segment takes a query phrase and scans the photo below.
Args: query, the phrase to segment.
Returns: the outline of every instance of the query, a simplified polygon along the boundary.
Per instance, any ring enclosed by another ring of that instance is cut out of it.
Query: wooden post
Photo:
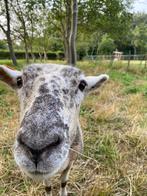
[[[128,65],[127,66],[126,71],[128,71],[130,67],[131,56],[131,52],[129,51],[128,61]]]
[[[145,56],[145,64],[144,68],[146,71],[147,67],[147,53]]]
[[[109,62],[110,67],[112,67],[114,62],[114,55],[110,55],[110,64]]]

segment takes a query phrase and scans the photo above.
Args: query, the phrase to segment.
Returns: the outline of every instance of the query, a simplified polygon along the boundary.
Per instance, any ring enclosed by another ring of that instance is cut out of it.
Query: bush
[[[10,59],[10,55],[8,51],[2,50],[0,52],[0,59]]]
[[[57,52],[53,52],[49,51],[47,53],[47,58],[52,60],[59,59],[63,59],[64,57],[64,53],[60,51]],[[0,50],[0,59],[10,59],[10,55],[9,51],[5,50]],[[25,52],[23,51],[15,51],[16,58],[19,59],[25,59]],[[35,52],[33,53],[36,59],[39,59],[40,57],[39,52]],[[29,57],[31,58],[31,53],[29,53]],[[43,54],[41,54],[42,56],[43,59]]]
[[[47,52],[47,58],[50,59],[57,59],[57,54],[54,52]]]
[[[8,48],[7,45],[6,41],[2,40],[0,40],[0,49],[2,49],[3,50]]]
[[[64,53],[62,51],[58,51],[56,52],[57,56],[57,59],[62,60],[64,60]]]

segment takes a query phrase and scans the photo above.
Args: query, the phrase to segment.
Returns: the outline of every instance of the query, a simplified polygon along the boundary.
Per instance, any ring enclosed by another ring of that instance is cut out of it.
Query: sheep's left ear
[[[2,65],[0,65],[0,80],[1,80],[6,83],[13,88],[21,88],[22,86],[22,73],[20,71],[14,70],[6,66]]]
[[[89,76],[84,78],[85,82],[86,80],[87,85],[86,89],[89,91],[93,90],[100,87],[101,85],[109,79],[109,76],[105,74],[102,74],[98,76]]]

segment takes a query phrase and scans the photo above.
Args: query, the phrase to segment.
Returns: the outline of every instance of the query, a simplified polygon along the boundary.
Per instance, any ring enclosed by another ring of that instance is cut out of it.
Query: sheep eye
[[[87,85],[86,81],[82,80],[82,82],[81,80],[78,87],[82,92],[84,90]]]
[[[19,77],[17,79],[17,87],[20,88],[21,88],[23,84],[22,79],[23,78]]]

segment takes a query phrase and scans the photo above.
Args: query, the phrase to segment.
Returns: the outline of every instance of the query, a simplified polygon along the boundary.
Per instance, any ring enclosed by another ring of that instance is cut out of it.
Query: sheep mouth
[[[36,171],[32,171],[34,172],[29,172],[30,174],[35,175],[48,175],[50,173],[48,172],[44,172]]]

